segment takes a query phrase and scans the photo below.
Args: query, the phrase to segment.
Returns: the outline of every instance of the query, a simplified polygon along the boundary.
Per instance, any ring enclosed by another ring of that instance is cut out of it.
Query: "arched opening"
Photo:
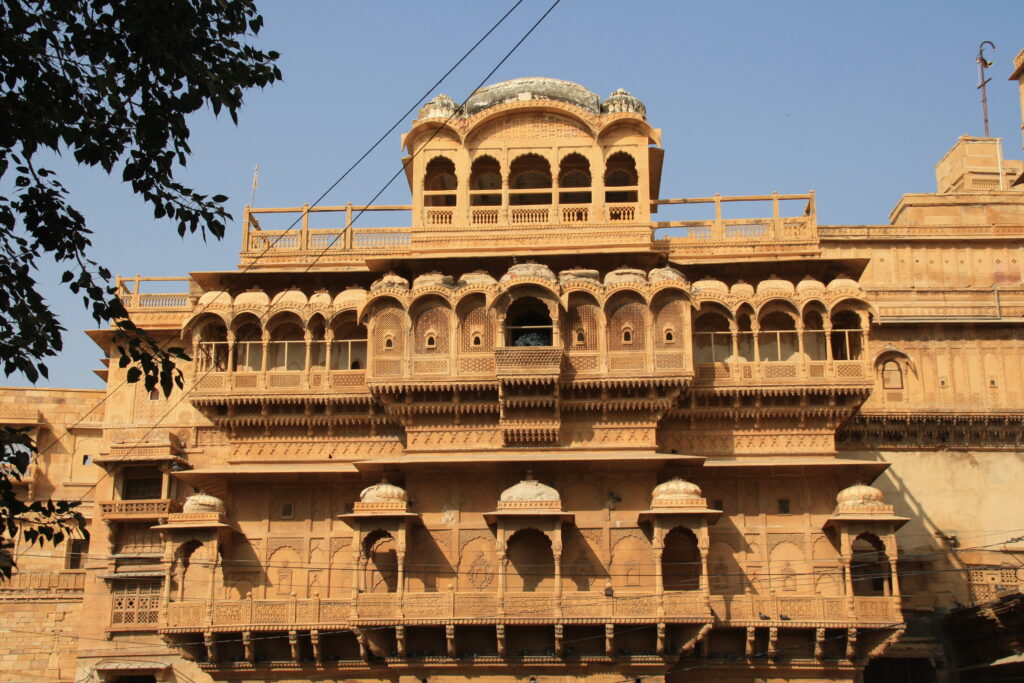
[[[197,340],[196,370],[201,373],[210,372],[225,372],[228,368],[228,352],[227,329],[222,320],[215,316],[209,315],[193,325],[193,332]]]
[[[457,307],[457,311],[460,329],[460,350],[465,353],[477,353],[490,352],[494,347],[493,326],[486,305],[485,297],[481,294],[475,294],[461,300]]]
[[[605,202],[610,203],[632,203],[637,201],[638,194],[637,190],[638,176],[635,159],[628,153],[619,151],[613,154],[607,159],[604,180],[605,188],[618,188],[606,190]]]
[[[551,542],[546,535],[536,529],[524,529],[517,532],[509,539],[507,549],[510,571],[508,578],[508,589],[512,591],[535,592],[549,592],[554,590],[554,561]]]
[[[732,357],[732,340],[728,320],[723,314],[713,311],[707,311],[699,314],[694,323],[694,362],[699,363],[719,363],[726,362]]]
[[[818,310],[806,310],[803,315],[803,341],[804,353],[808,361],[825,361],[827,357],[827,349],[822,312]]]
[[[387,531],[379,530],[367,536],[364,542],[364,552],[366,560],[366,591],[374,593],[392,593],[397,592],[398,568],[397,545],[395,539]]]
[[[471,168],[470,183],[470,203],[474,206],[500,206],[501,200],[502,176],[499,162],[491,156],[484,155],[474,160]]]
[[[364,370],[367,366],[367,328],[357,322],[354,312],[348,311],[337,316],[332,322],[331,327],[333,334],[333,339],[331,343],[331,370]]]
[[[305,367],[305,355],[306,351],[304,326],[301,321],[296,315],[289,313],[276,315],[268,324],[270,342],[268,346],[268,369],[274,371],[302,371]]]
[[[404,310],[397,304],[389,301],[381,305],[371,318],[373,344],[376,356],[387,358],[399,358],[404,355],[405,323],[406,318]],[[375,373],[380,365],[375,361]]]
[[[643,351],[646,347],[647,307],[643,299],[638,294],[631,292],[624,292],[615,296],[608,306],[607,310],[609,351]]]
[[[737,346],[738,360],[746,362],[755,362],[754,348],[753,313],[749,307],[745,307],[740,309],[736,317],[737,329]]]
[[[792,316],[782,311],[775,311],[766,314],[761,318],[758,342],[761,362],[785,362],[795,360],[798,349],[798,342],[795,321]]]
[[[242,314],[233,323],[235,340],[234,347],[234,371],[239,372],[257,372],[262,370],[263,358],[262,328],[256,316],[249,314]]]
[[[510,204],[514,206],[551,204],[551,198],[552,176],[549,162],[543,157],[537,154],[527,154],[518,157],[511,163],[509,182]],[[548,192],[536,192],[547,188]]]
[[[590,189],[592,184],[589,160],[580,153],[572,153],[562,158],[559,169],[559,186],[560,190],[559,199],[560,204],[590,204],[592,196]],[[565,191],[572,187],[573,191]]]
[[[180,545],[174,555],[174,565],[172,571],[172,577],[177,586],[178,600],[203,600],[208,597],[210,582],[214,580],[213,565],[213,558],[206,556],[209,548],[197,540],[191,540]]]
[[[904,389],[904,382],[903,371],[900,363],[894,360],[888,360],[883,363],[881,368],[882,382],[883,389],[896,390],[900,390]]]
[[[845,310],[833,314],[831,318],[832,324],[831,343],[834,360],[861,360],[863,356],[863,344],[861,324],[861,319],[857,312],[850,310]]]
[[[447,354],[449,350],[450,326],[450,320],[451,310],[447,302],[440,298],[432,296],[421,300],[414,308],[414,350],[416,354]]]
[[[323,316],[320,314],[315,314],[310,320],[307,326],[310,334],[310,357],[309,364],[310,368],[322,369],[326,367],[327,359],[327,346],[325,338],[326,326]]]
[[[676,527],[666,535],[662,559],[662,573],[664,589],[668,591],[699,590],[702,571],[702,563],[696,537],[692,531],[683,527]]]
[[[553,346],[553,324],[548,306],[539,299],[532,297],[521,297],[513,302],[506,313],[505,340],[507,346]]]
[[[865,533],[857,537],[852,544],[852,555],[850,569],[854,595],[865,596],[891,596],[891,574],[889,560],[884,548],[884,544],[874,535]]]
[[[587,295],[579,293],[570,294],[565,326],[567,333],[566,338],[572,341],[567,348],[573,352],[596,351],[598,347],[598,334],[601,319],[600,308],[594,299]]]
[[[446,157],[440,156],[430,160],[427,165],[424,178],[424,205],[430,207],[450,207],[456,204],[456,191],[458,182],[456,175],[454,162]]]

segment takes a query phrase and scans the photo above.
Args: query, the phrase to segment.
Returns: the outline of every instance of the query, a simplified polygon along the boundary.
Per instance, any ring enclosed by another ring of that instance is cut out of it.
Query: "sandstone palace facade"
[[[937,166],[937,193],[903,195],[885,225],[819,225],[814,194],[663,198],[660,136],[641,101],[621,89],[604,100],[576,83],[522,78],[481,89],[461,108],[443,95],[426,105],[403,138],[411,206],[246,208],[239,268],[181,277],[181,294],[146,293],[146,277],[120,281],[124,300],[136,323],[190,352],[185,388],[166,397],[127,383],[108,330],[90,333],[107,355],[106,391],[2,390],[0,422],[30,427],[45,453],[20,485],[26,496],[84,499],[92,537],[51,547],[17,545],[18,572],[0,587],[0,675],[4,680],[217,682],[397,681],[895,681],[966,680],[992,668],[982,648],[1010,636],[989,607],[1017,594],[1024,579],[1020,483],[1024,474],[1024,184],[1024,163],[1004,160],[999,139],[962,137]],[[948,618],[974,609],[992,638],[949,637]],[[411,214],[407,228],[361,227],[366,210]],[[668,211],[705,210],[701,220],[665,220]]]

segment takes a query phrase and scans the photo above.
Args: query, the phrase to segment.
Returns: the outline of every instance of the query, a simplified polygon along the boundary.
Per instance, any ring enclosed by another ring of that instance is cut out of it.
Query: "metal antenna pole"
[[[987,96],[986,85],[991,79],[985,79],[985,69],[993,66],[993,62],[986,59],[984,55],[985,45],[990,46],[994,52],[997,48],[991,41],[987,41],[980,42],[978,54],[976,61],[979,66],[979,85],[976,87],[981,90],[984,122],[984,131],[985,137],[990,137],[987,104]]]

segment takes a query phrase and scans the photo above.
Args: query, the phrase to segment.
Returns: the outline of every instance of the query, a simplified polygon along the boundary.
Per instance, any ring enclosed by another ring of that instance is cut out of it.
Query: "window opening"
[[[624,344],[632,344],[633,339],[632,330],[627,328],[622,331],[622,339]]]
[[[294,514],[294,509],[292,503],[284,503],[281,507],[281,519],[292,519]]]
[[[88,547],[88,541],[85,539],[77,539],[70,539],[68,554],[67,568],[73,570],[82,569],[83,565],[83,558],[87,555]]]
[[[902,390],[904,386],[902,369],[897,361],[888,361],[883,364],[882,372],[883,388],[887,389]]]
[[[674,343],[674,335],[672,329],[667,329],[664,333],[664,341],[667,343]]]
[[[160,401],[160,393],[158,389],[154,389],[149,392],[149,401]]]
[[[506,326],[506,346],[551,346],[553,341],[553,328],[551,316],[547,306],[541,300],[531,297],[524,297],[517,300],[510,306],[506,317],[509,322]]]
[[[790,500],[787,498],[780,498],[777,502],[778,508],[778,514],[791,514]]]

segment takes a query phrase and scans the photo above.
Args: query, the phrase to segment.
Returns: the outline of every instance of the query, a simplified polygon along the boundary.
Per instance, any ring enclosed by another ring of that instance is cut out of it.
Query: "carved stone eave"
[[[704,519],[708,525],[714,525],[722,514],[722,511],[707,507],[705,499],[701,499],[696,505],[663,506],[638,513],[638,523],[652,522],[657,519],[670,520],[675,516],[682,520],[699,519]]]
[[[823,525],[823,529],[838,528],[846,524],[882,523],[892,526],[893,531],[897,530],[909,521],[909,518],[894,515],[891,510],[891,506],[884,506],[890,509],[874,513],[867,510],[833,513]]]
[[[502,521],[519,519],[520,520],[531,520],[529,519],[559,521],[562,523],[573,523],[575,519],[575,514],[557,510],[504,510],[497,510],[483,514],[488,524],[497,524]]]

